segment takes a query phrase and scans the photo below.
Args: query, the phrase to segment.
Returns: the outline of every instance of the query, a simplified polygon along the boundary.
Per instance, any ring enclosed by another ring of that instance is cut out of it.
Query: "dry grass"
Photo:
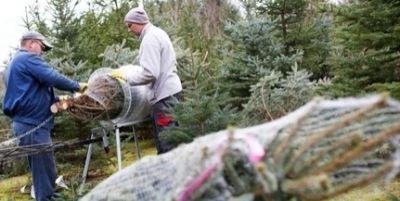
[[[29,177],[27,173],[26,175],[16,176],[18,177],[13,177],[1,180],[0,183],[0,199],[1,201],[18,200],[18,201],[31,200],[29,196],[25,194],[20,193],[20,188],[27,184],[29,180]]]

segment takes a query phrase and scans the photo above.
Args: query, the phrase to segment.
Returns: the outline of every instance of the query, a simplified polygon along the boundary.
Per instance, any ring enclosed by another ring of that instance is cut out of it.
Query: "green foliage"
[[[59,71],[61,73],[67,76],[72,79],[82,81],[80,82],[85,82],[94,69],[89,67],[86,62],[79,61],[75,64],[74,56],[74,52],[67,42],[65,48],[59,48],[58,52],[63,52],[62,56],[56,58],[50,59],[49,64]],[[76,138],[89,137],[86,135],[90,134],[90,129],[93,125],[93,123],[86,122],[82,122],[75,119],[70,116],[64,114],[56,115],[55,122],[55,126],[53,132],[56,138],[69,139]],[[56,95],[62,95],[68,92],[62,92],[58,90],[55,90]]]
[[[29,172],[29,168],[27,163],[27,159],[25,158],[18,158],[11,161],[4,161],[0,162],[0,175],[13,176],[21,175],[26,173]]]
[[[76,61],[75,56],[75,52],[73,48],[68,44],[70,43],[66,43],[66,44],[63,48],[59,48],[58,51],[63,54],[60,54],[62,55],[55,58],[54,58],[51,51],[49,57],[51,57],[49,63],[52,66],[61,73],[75,80],[79,80],[83,82],[87,79],[94,69],[85,61]]]
[[[266,15],[273,19],[277,19],[277,29],[284,48],[283,54],[289,56],[299,51],[303,52],[303,57],[301,62],[298,62],[300,68],[308,69],[313,75],[312,79],[320,79],[330,75],[330,67],[324,62],[329,55],[329,52],[331,47],[331,43],[329,35],[331,24],[331,17],[327,15],[325,9],[326,5],[321,3],[316,3],[309,0],[281,0],[269,1],[259,0],[256,9],[260,15]],[[288,67],[284,70],[289,71]]]
[[[223,129],[230,125],[252,125],[277,118],[301,106],[317,94],[337,97],[358,95],[374,92],[388,92],[399,100],[400,96],[399,90],[400,4],[397,0],[358,0],[359,3],[345,4],[337,8],[333,14],[329,13],[325,4],[312,0],[244,0],[247,12],[244,18],[225,0],[192,0],[176,1],[167,1],[144,1],[146,10],[153,24],[166,30],[174,41],[177,55],[178,70],[184,86],[183,101],[173,110],[180,127],[169,130],[168,140],[176,144],[192,141],[196,137]],[[117,67],[121,65],[136,63],[138,41],[128,32],[123,19],[128,10],[137,6],[137,1],[121,0],[116,1],[96,0],[90,1],[89,9],[81,13],[75,12],[76,1],[50,0],[46,16],[37,3],[29,9],[30,18],[25,19],[25,26],[29,29],[35,29],[49,37],[55,47],[46,57],[57,70],[71,78],[85,82],[94,70],[101,67]],[[56,140],[87,137],[94,124],[75,120],[64,114],[58,114],[54,133]],[[332,76],[333,85],[327,85],[311,81]],[[73,188],[72,197],[76,199],[77,178],[73,178],[70,184]],[[12,174],[19,174],[26,169],[16,163]],[[0,117],[1,124],[9,126],[9,119]],[[336,27],[331,27],[334,19]],[[60,199],[68,200],[68,195]],[[50,19],[43,18],[50,15]]]
[[[164,137],[171,142],[177,144],[184,142],[190,142],[196,137],[220,130],[224,129],[229,125],[233,125],[238,122],[239,118],[237,111],[232,106],[228,104],[229,100],[228,94],[219,92],[219,84],[212,67],[201,58],[198,53],[194,53],[187,49],[176,48],[179,72],[183,82],[184,89],[183,94],[184,100],[179,103],[174,109],[175,119],[179,122],[179,127],[171,129],[165,132],[169,134]],[[179,47],[179,45],[175,45],[175,47]]]
[[[305,21],[300,23],[299,27],[295,30],[293,34],[289,36],[291,48],[301,50],[303,51],[303,58],[299,66],[300,68],[305,69],[312,73],[312,79],[316,80],[321,79],[332,76],[331,67],[326,61],[329,56],[331,50],[332,44],[329,34],[331,30],[331,17],[322,15]]]
[[[119,3],[113,2],[108,2],[94,1],[89,4],[89,10],[81,13],[77,14],[75,5],[76,6],[78,2],[58,0],[48,0],[51,19],[44,19],[40,9],[37,4],[31,8],[32,22],[40,32],[48,36],[52,40],[55,47],[51,54],[53,58],[62,56],[67,53],[59,50],[70,46],[74,53],[73,60],[78,61],[80,60],[85,61],[91,66],[100,67],[101,62],[101,58],[98,57],[104,50],[108,46],[115,43],[122,43],[124,39],[132,37],[124,24],[123,19],[124,15],[128,12],[131,7],[129,1],[124,0]],[[125,42],[134,47],[138,45],[136,40],[129,40]],[[52,22],[49,25],[48,21]]]
[[[396,1],[380,0],[360,0],[359,3],[345,5],[339,8],[336,18],[340,26],[340,32],[337,34],[341,44],[346,44],[347,49],[358,51],[365,50],[365,48],[378,50],[389,47],[388,52],[395,52],[399,50],[400,28],[398,21],[400,17],[400,2]]]
[[[357,31],[367,29],[359,27],[363,24],[369,24],[378,30],[382,29],[398,33],[398,25],[383,29],[394,22],[397,2],[393,1],[385,2],[393,6],[381,15],[376,11],[378,18],[371,23],[363,19],[363,23],[346,23],[354,19],[350,14],[359,15],[362,11],[356,11],[345,8],[339,10],[345,20],[337,21],[344,25],[337,36],[342,45],[338,53],[327,62],[326,58],[331,50],[331,16],[321,13],[326,11],[325,5],[306,0],[278,0],[276,1],[256,1],[259,3],[246,3],[248,7],[253,7],[256,13],[249,12],[246,18],[239,20],[239,14],[225,1],[165,1],[145,2],[146,9],[153,23],[166,29],[178,46],[187,49],[183,51],[177,51],[178,69],[183,82],[185,99],[177,109],[177,119],[182,114],[182,123],[190,119],[199,124],[199,136],[208,131],[203,128],[210,119],[223,119],[219,114],[233,118],[229,115],[239,109],[246,103],[245,110],[256,110],[262,106],[255,102],[259,93],[258,88],[267,86],[276,93],[268,96],[278,98],[270,101],[270,107],[277,109],[270,117],[264,113],[248,113],[258,114],[257,119],[269,119],[278,117],[292,110],[309,99],[310,94],[293,94],[284,90],[293,89],[297,92],[301,92],[300,88],[308,89],[301,80],[317,79],[332,75],[331,65],[335,66],[335,86],[324,87],[315,93],[337,96],[351,95],[357,93],[363,93],[360,88],[371,91],[383,87],[372,84],[381,81],[397,81],[397,75],[391,68],[379,69],[373,67],[384,62],[393,66],[396,62],[396,50],[388,55],[388,51],[397,48],[396,42],[390,46],[378,44],[396,39],[396,34],[382,36],[377,32],[357,38]],[[136,5],[124,0],[119,2],[93,1],[89,9],[80,15],[76,14],[72,1],[50,0],[52,26],[48,25],[38,12],[32,12],[34,25],[40,30],[51,35],[56,47],[47,57],[52,58],[51,63],[61,72],[75,79],[84,80],[97,68],[106,66],[115,67],[129,63],[134,63],[138,52],[130,50],[137,48],[139,44],[126,30],[122,20],[127,11]],[[377,47],[385,47],[385,49],[368,50],[368,54],[353,52],[362,49],[355,39],[364,39],[359,44],[373,44]],[[221,124],[209,125],[210,131],[223,128],[234,121],[220,120]],[[283,86],[284,80],[297,80],[292,77],[300,76],[297,85]],[[297,103],[286,104],[284,109],[279,99],[302,100]],[[377,6],[373,0],[351,5],[356,7],[362,5]],[[308,74],[301,70],[291,71],[296,63],[299,69],[307,69]],[[32,11],[40,11],[35,6]],[[72,122],[66,126],[73,126]]]
[[[224,28],[224,24],[229,21],[237,21],[239,17],[239,12],[229,3],[229,0],[224,0],[186,1],[147,1],[149,5],[145,4],[146,11],[150,16],[152,23],[164,29],[170,36],[172,40],[181,40],[182,47],[188,48],[202,55],[205,61],[215,68],[220,60],[220,55],[218,49],[216,47]]]
[[[398,22],[400,18],[400,3],[397,1],[375,0],[362,0],[357,3],[350,4],[339,7],[336,16],[336,23],[338,28],[334,35],[339,45],[333,57],[330,61],[333,67],[335,77],[331,92],[341,88],[345,88],[347,92],[343,93],[336,93],[339,95],[355,95],[370,92],[375,87],[369,87],[372,85],[394,82],[398,82],[400,78],[399,74],[400,52],[400,30]]]
[[[297,32],[293,31],[287,38],[282,38],[282,31],[280,21],[264,17],[253,17],[249,15],[247,19],[233,21],[225,20],[224,33],[223,37],[218,37],[212,42],[204,40],[204,35],[194,38],[182,37],[183,45],[203,51],[205,47],[199,48],[193,45],[198,38],[203,39],[201,44],[215,45],[214,49],[219,50],[218,54],[212,53],[212,50],[207,47],[211,54],[206,54],[200,63],[200,57],[187,52],[188,57],[180,57],[178,52],[178,63],[185,65],[179,65],[179,72],[184,83],[185,100],[175,108],[176,117],[180,123],[180,127],[169,132],[174,132],[172,139],[175,143],[184,142],[189,142],[195,137],[202,135],[206,131],[211,132],[225,127],[230,124],[236,125],[256,119],[254,123],[266,118],[263,114],[254,111],[258,106],[252,101],[247,104],[248,111],[244,113],[238,118],[239,111],[243,104],[247,102],[249,98],[256,98],[259,94],[249,89],[272,70],[280,73],[282,81],[286,79],[299,82],[287,82],[281,81],[282,86],[276,88],[286,88],[279,94],[281,99],[286,99],[286,103],[292,107],[275,102],[271,102],[271,107],[280,109],[274,115],[278,117],[296,108],[310,99],[313,94],[310,86],[299,81],[309,82],[311,74],[301,71],[293,73],[290,68],[299,62],[304,66],[308,65],[320,74],[329,74],[327,69],[320,69],[321,65],[325,67],[325,59],[329,51],[328,30],[329,23],[326,18],[312,21],[312,28],[303,28],[299,25],[294,25],[300,21],[290,20],[285,22],[293,22],[292,26],[298,28]],[[196,26],[196,24],[186,21],[179,26]],[[189,12],[193,14],[193,10],[201,9],[192,3]],[[292,41],[287,43],[289,36],[299,36]],[[299,10],[298,15],[305,16],[304,8]],[[293,3],[292,8],[296,10],[299,5]],[[220,58],[219,62],[213,63],[215,57]],[[191,27],[192,30],[203,30],[198,27]],[[303,58],[305,49],[307,53],[307,60]],[[293,93],[284,96],[288,90]],[[180,34],[189,32],[185,29]],[[228,116],[233,121],[225,120]],[[184,20],[190,20],[191,15]],[[302,92],[309,92],[309,94],[302,94]],[[314,43],[309,44],[310,40]]]
[[[395,194],[389,192],[389,194],[388,192],[386,196],[389,201],[400,201],[400,196],[396,196]]]
[[[173,38],[182,38],[185,46],[195,51],[204,52],[213,52],[214,38],[218,36],[222,31],[224,22],[231,20],[237,19],[238,14],[234,8],[228,4],[228,0],[221,0],[217,1],[213,0],[207,0],[203,1],[173,1],[159,2],[153,7],[149,6],[145,9],[152,15],[154,24],[163,25]]]
[[[52,37],[58,38],[54,45],[56,47],[54,52],[58,53],[57,55],[63,55],[63,52],[58,52],[58,47],[63,47],[65,43],[72,43],[72,46],[75,46],[77,41],[76,40],[79,34],[78,30],[79,28],[79,17],[76,17],[75,8],[77,4],[70,0],[48,0],[51,17],[51,26],[52,28],[48,30],[52,35]],[[37,21],[40,23],[40,20]]]
[[[2,109],[3,107],[3,101],[2,101],[4,97],[4,84],[1,83],[0,90],[1,91],[0,94],[0,116],[0,142],[4,141],[12,137],[11,126],[11,119],[4,114]],[[0,82],[4,82],[2,77],[0,80]]]
[[[273,0],[275,1],[267,0],[268,1],[262,0],[257,0],[258,5],[257,10],[261,13],[266,13],[272,17],[273,18],[281,18],[281,20],[282,26],[286,23],[300,22],[306,15],[305,11],[308,4],[307,0]],[[280,27],[285,30],[285,25]]]
[[[128,32],[123,20],[124,17],[131,7],[128,1],[122,1],[119,7],[109,2],[104,5],[99,5],[102,12],[96,12],[99,10],[90,10],[85,13],[81,20],[82,24],[79,29],[79,36],[77,39],[77,49],[79,57],[77,58],[85,58],[91,64],[98,67],[101,65],[101,60],[98,56],[103,53],[107,46],[114,44],[119,44],[126,40],[126,44],[131,47],[134,48],[138,47],[138,41],[133,39],[132,34]],[[111,7],[113,8],[110,12],[107,8]]]
[[[274,70],[286,72],[294,62],[300,61],[303,53],[299,52],[290,56],[284,54],[284,47],[280,42],[278,35],[279,33],[276,28],[276,22],[266,18],[253,19],[243,20],[236,23],[227,25],[225,30],[226,38],[219,43],[223,46],[220,48],[223,58],[219,67],[221,71],[221,80],[224,91],[228,91],[231,96],[237,99],[236,106],[240,106],[250,94],[250,86],[254,84],[270,70]]]
[[[394,82],[390,83],[375,83],[367,87],[366,86],[366,91],[369,92],[383,93],[387,93],[392,97],[396,98],[396,99],[400,100],[400,83],[398,82]]]
[[[173,109],[176,116],[176,119],[179,123],[179,127],[171,129],[161,134],[161,136],[165,136],[166,139],[175,144],[191,142],[194,138],[214,132],[224,129],[229,125],[233,125],[237,123],[239,119],[239,117],[236,110],[232,109],[231,106],[225,104],[224,98],[228,98],[225,94],[205,95],[200,95],[193,91],[189,93],[185,93],[185,100],[179,104]]]
[[[121,44],[116,44],[106,47],[104,53],[100,54],[100,57],[103,58],[102,65],[102,67],[107,67],[116,68],[123,65],[129,64],[138,63],[137,58],[138,54],[138,50],[134,50],[134,51],[127,47],[125,47],[125,41],[126,43],[125,39]]]
[[[279,72],[273,71],[270,72],[260,79],[257,84],[253,85],[251,88],[251,95],[249,101],[244,106],[243,114],[246,118],[243,119],[243,124],[248,125],[254,125],[263,122],[273,120],[285,115],[303,105],[312,99],[318,86],[322,84],[316,82],[310,81],[311,74],[304,70],[298,70],[296,63],[292,68],[292,71],[286,76]]]

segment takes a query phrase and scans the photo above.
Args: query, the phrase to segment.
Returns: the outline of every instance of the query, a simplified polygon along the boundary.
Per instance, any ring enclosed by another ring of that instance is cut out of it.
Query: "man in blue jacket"
[[[5,81],[6,89],[3,104],[3,112],[12,119],[12,125],[15,137],[20,137],[19,146],[24,146],[46,144],[52,144],[50,133],[54,123],[50,107],[54,103],[58,101],[58,97],[55,97],[53,90],[54,87],[61,90],[73,92],[78,91],[83,92],[87,86],[85,83],[79,83],[60,74],[51,67],[41,56],[45,52],[52,48],[51,44],[40,33],[31,31],[24,34],[21,39],[20,45],[21,47],[16,53],[10,62],[5,75]],[[51,199],[55,192],[55,188],[56,170],[53,151],[34,155],[28,156],[28,160],[32,175],[36,201],[46,201]]]

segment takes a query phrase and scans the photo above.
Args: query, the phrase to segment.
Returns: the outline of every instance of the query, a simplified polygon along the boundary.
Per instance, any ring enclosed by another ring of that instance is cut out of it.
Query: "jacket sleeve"
[[[80,90],[79,89],[79,83],[75,81],[70,79],[59,73],[51,67],[40,57],[36,55],[33,55],[28,58],[28,63],[27,71],[36,79],[41,83],[46,85],[50,87],[54,87],[61,90],[67,91],[71,91],[71,92]]]

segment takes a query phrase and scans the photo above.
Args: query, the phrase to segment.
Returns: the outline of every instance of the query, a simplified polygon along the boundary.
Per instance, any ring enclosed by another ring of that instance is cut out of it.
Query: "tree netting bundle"
[[[88,88],[85,93],[78,97],[71,100],[72,101],[68,104],[72,105],[67,109],[68,113],[76,118],[83,120],[110,120],[116,118],[122,111],[124,104],[125,99],[124,92],[118,80],[115,79],[108,75],[112,70],[107,68],[102,68],[93,73],[89,79],[88,84]]]
[[[400,167],[400,103],[385,96],[373,96],[362,98],[348,98],[336,100],[325,100],[317,98],[297,110],[278,120],[253,127],[238,129],[229,129],[195,139],[192,143],[183,145],[163,155],[145,157],[111,176],[93,189],[81,200],[105,200],[166,201],[204,200],[221,201],[236,198],[240,200],[321,200],[333,197],[357,187],[366,185],[378,179],[391,179],[398,174]]]

